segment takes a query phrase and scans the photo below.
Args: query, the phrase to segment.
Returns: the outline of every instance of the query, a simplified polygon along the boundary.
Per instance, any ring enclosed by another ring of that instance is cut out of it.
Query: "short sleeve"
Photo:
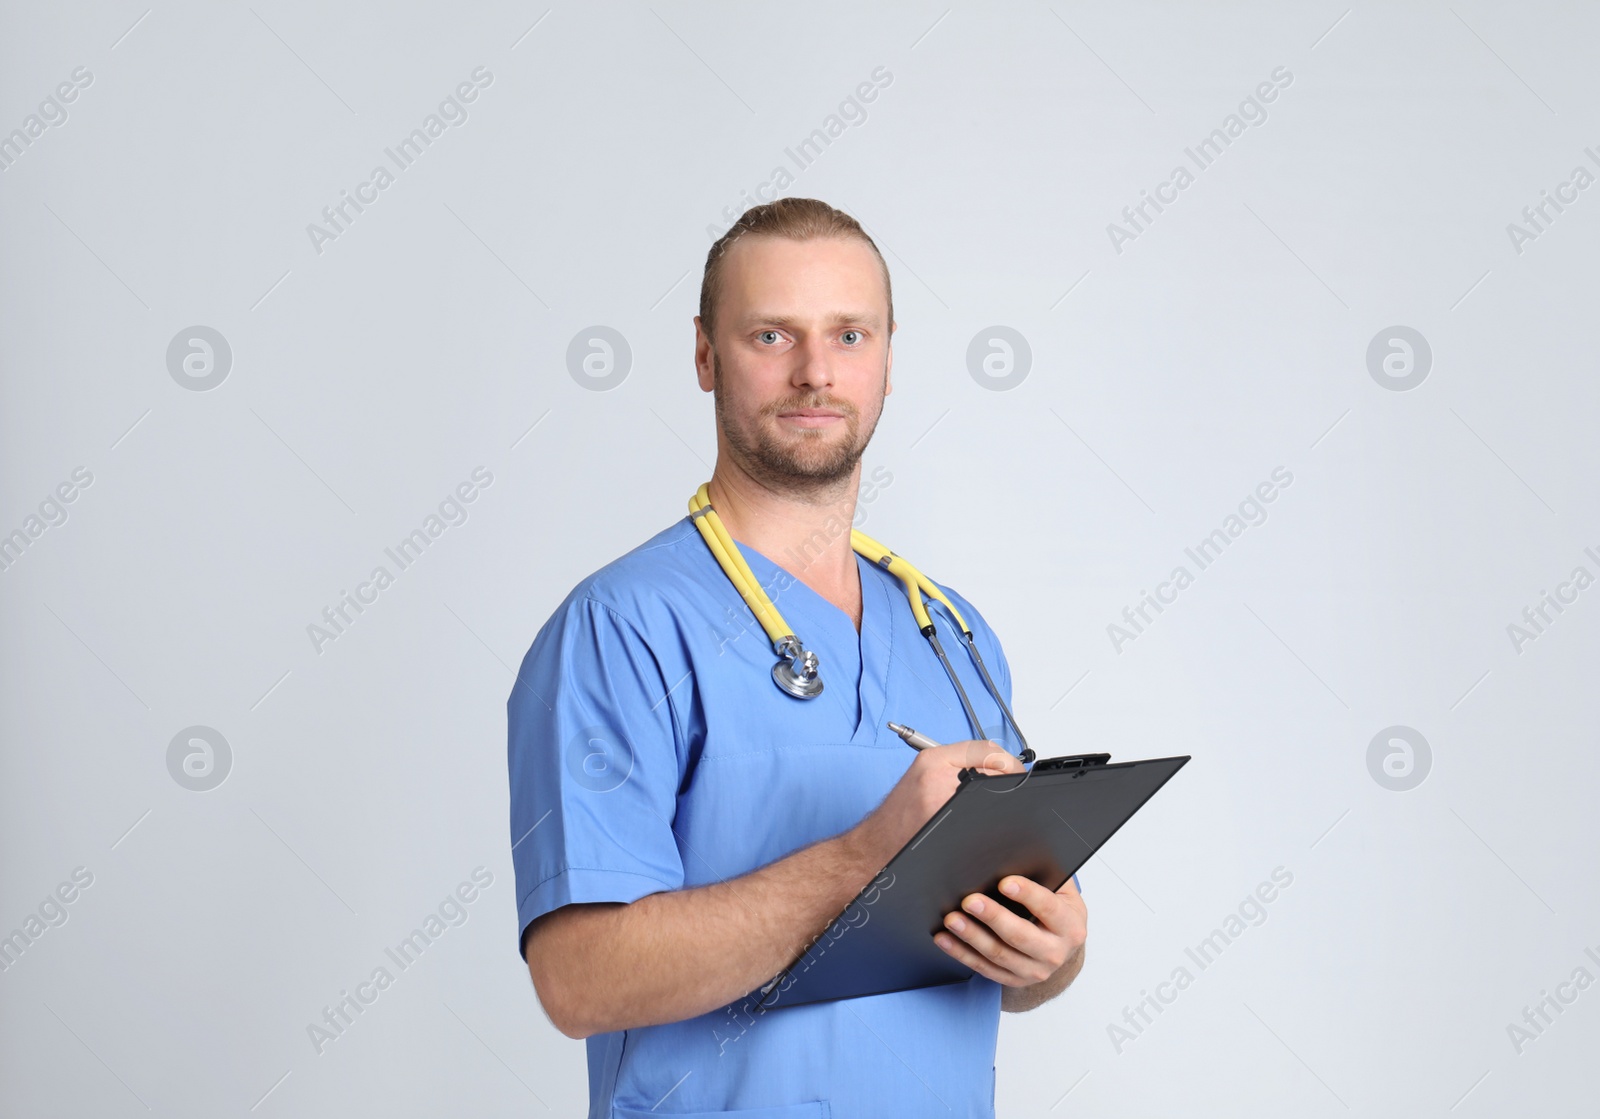
[[[545,913],[570,903],[630,902],[652,893],[682,888],[685,874],[672,825],[681,777],[680,740],[667,681],[652,650],[632,623],[595,598],[574,595],[564,602],[535,638],[507,702],[511,840],[518,906],[518,952],[528,924]]]

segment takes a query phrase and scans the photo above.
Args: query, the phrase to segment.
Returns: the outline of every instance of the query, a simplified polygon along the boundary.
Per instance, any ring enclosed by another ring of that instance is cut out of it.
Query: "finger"
[[[995,920],[994,912],[1003,907],[990,900],[982,905],[982,917],[972,917],[960,912],[951,912],[944,917],[944,926],[994,965],[1034,983],[1046,977],[1059,966],[1055,958],[1066,959],[1066,948],[1061,941],[1010,912],[1006,912],[1005,916],[1029,926],[1041,940],[1036,949],[1018,948],[997,935],[983,919]],[[969,897],[965,904],[974,904]]]
[[[959,767],[977,768],[1000,773],[1022,772],[1024,768],[1019,759],[991,740],[972,740],[960,744],[950,761]]]
[[[998,883],[1002,893],[1026,906],[1043,927],[1056,935],[1068,935],[1076,931],[1075,926],[1082,923],[1083,908],[1081,898],[1069,879],[1059,891],[1052,891],[1032,880],[1019,875],[1010,875]]]
[[[995,964],[947,931],[935,934],[935,943],[949,955],[984,977],[1007,986],[1029,986],[1031,981]]]
[[[1086,906],[1078,887],[1074,876],[1065,883],[1055,893],[1080,920],[1086,920]]]
[[[1042,968],[1046,972],[1053,971],[1065,957],[1066,947],[1061,937],[1013,913],[1003,905],[981,895],[970,895],[962,901],[965,912],[946,915],[945,925],[993,962],[1020,975],[1028,975]]]
[[[1020,987],[1030,985],[1031,981],[995,964],[947,931],[936,934],[935,941],[943,951],[978,974],[1003,985]]]

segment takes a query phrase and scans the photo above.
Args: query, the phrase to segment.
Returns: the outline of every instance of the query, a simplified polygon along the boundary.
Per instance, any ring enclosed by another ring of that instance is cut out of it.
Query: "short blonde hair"
[[[857,239],[865,243],[878,259],[884,280],[888,309],[887,331],[894,320],[890,277],[886,262],[872,239],[852,216],[822,201],[809,198],[781,198],[772,202],[750,208],[712,246],[707,257],[701,288],[699,315],[705,334],[714,340],[715,313],[721,290],[724,259],[728,250],[745,235],[781,237],[797,241],[827,238]]]

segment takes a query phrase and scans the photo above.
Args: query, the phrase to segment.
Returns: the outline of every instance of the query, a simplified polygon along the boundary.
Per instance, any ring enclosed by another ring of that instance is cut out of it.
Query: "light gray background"
[[[894,273],[897,386],[865,461],[892,474],[860,525],[978,603],[1006,643],[1020,720],[1041,752],[1192,753],[1195,760],[1084,872],[1091,928],[1087,967],[1067,995],[1000,1028],[998,1105],[1001,1115],[1571,1115],[1594,1107],[1600,988],[1587,991],[1519,1054],[1506,1028],[1580,966],[1600,979],[1600,906],[1594,885],[1598,588],[1518,651],[1506,627],[1600,548],[1594,259],[1600,246],[1600,189],[1587,189],[1519,254],[1506,227],[1600,150],[1594,9],[1579,4],[882,5],[344,6],[262,3],[9,5],[0,39],[0,129],[9,134],[80,65],[94,81],[1,176],[2,533],[12,533],[79,466],[95,479],[1,577],[0,933],[17,928],[77,866],[95,880],[0,978],[0,1110],[9,1115],[578,1115],[586,1104],[583,1047],[546,1023],[519,959],[507,823],[504,700],[533,633],[577,580],[675,520],[714,459],[712,404],[693,384],[691,319],[710,235],[877,66],[893,81],[787,190],[849,208],[879,240]],[[470,513],[319,653],[305,629],[480,465],[494,477]],[[305,231],[479,65],[494,75],[469,112],[319,255]],[[479,865],[494,884],[320,1056],[306,1030]],[[1106,629],[1280,465],[1294,482],[1137,640],[1115,649]],[[1294,82],[1120,254],[1106,230],[1279,66]],[[221,332],[234,358],[220,386],[192,392],[167,371],[168,343],[195,324]],[[220,731],[233,755],[221,785],[191,792],[168,773],[168,742],[194,724]],[[1426,336],[1434,361],[1418,387],[1393,392],[1368,373],[1368,343],[1397,324]],[[634,356],[621,385],[595,392],[567,371],[568,343],[595,324],[622,332]],[[1424,781],[1394,792],[1368,771],[1369,741],[1395,724],[1416,729],[1432,749]],[[998,392],[968,372],[968,344],[995,325],[1024,335],[1033,361],[1019,386]],[[1294,882],[1203,972],[1185,956],[1280,865]],[[1195,982],[1120,1052],[1107,1028],[1183,964]]]

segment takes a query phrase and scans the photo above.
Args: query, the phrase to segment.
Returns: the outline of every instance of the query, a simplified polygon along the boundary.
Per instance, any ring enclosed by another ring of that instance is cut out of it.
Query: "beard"
[[[847,401],[823,395],[803,395],[772,402],[761,409],[746,429],[730,421],[717,354],[712,352],[715,415],[719,427],[745,470],[768,486],[827,488],[850,478],[855,471],[882,413],[882,395],[868,428],[862,433],[859,410]],[[826,408],[842,414],[843,437],[832,424],[829,429],[798,429],[781,437],[776,431],[778,414],[807,408]]]

